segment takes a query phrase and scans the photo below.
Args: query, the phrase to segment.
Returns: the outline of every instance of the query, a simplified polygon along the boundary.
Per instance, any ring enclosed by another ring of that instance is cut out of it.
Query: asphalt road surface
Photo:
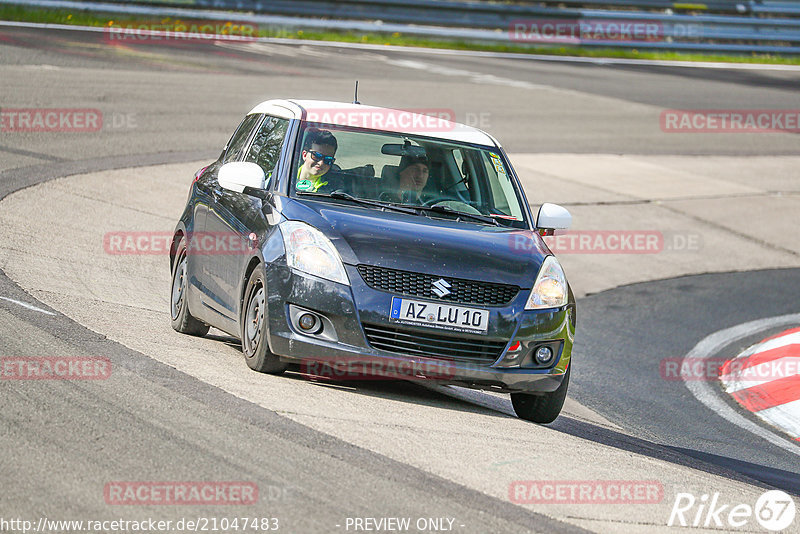
[[[401,517],[439,519],[459,532],[641,532],[681,530],[666,526],[675,495],[682,490],[753,500],[766,489],[779,488],[800,497],[800,448],[786,437],[781,447],[724,419],[695,398],[683,382],[665,380],[658,371],[661,360],[685,356],[704,336],[747,321],[800,312],[800,249],[788,231],[798,228],[799,215],[768,221],[781,232],[758,232],[759,221],[742,209],[737,224],[708,220],[707,248],[763,247],[761,254],[745,254],[734,269],[724,264],[674,267],[677,277],[617,287],[620,281],[667,278],[655,263],[648,272],[621,256],[596,260],[623,274],[580,299],[571,403],[555,424],[541,428],[515,419],[506,400],[488,394],[405,383],[314,385],[295,377],[264,377],[246,371],[235,343],[223,336],[189,341],[168,330],[163,279],[168,277],[165,257],[124,264],[111,263],[87,231],[173,226],[192,173],[187,166],[165,167],[214,159],[245,112],[261,100],[283,97],[351,100],[353,80],[360,80],[359,100],[378,106],[453,110],[457,119],[489,130],[514,155],[622,155],[646,158],[679,156],[705,164],[723,165],[723,158],[758,157],[778,162],[769,177],[753,174],[744,184],[781,179],[763,196],[746,197],[753,212],[773,201],[798,203],[800,142],[794,133],[674,135],[659,128],[662,109],[800,109],[800,71],[621,66],[274,43],[107,43],[102,33],[0,27],[0,108],[93,108],[103,113],[103,129],[92,133],[0,132],[0,269],[0,356],[98,356],[110,358],[114,371],[109,381],[0,381],[0,518],[91,519],[278,518],[281,532],[353,531],[347,519]],[[661,479],[665,496],[658,505],[518,505],[508,497],[512,480],[646,480]],[[257,505],[111,506],[102,491],[112,481],[249,481],[260,488]],[[718,355],[729,357],[779,329],[775,326],[724,346]],[[633,202],[617,198],[586,204],[583,215],[599,214],[602,205]],[[576,273],[592,281],[592,257]],[[636,200],[645,209],[657,209],[661,199]],[[588,173],[598,160],[579,160]]]

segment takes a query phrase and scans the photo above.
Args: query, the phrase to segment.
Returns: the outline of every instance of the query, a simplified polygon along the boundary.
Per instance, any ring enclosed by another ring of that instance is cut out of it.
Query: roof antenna
[[[360,105],[360,103],[358,100],[358,80],[356,80],[355,83],[355,88],[354,99],[353,104]]]

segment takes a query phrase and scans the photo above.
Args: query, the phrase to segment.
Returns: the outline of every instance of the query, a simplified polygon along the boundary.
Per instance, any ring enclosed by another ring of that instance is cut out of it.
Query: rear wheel
[[[242,348],[247,365],[252,369],[259,372],[274,374],[280,374],[287,369],[286,363],[281,362],[278,356],[270,352],[267,337],[267,325],[266,290],[264,271],[262,265],[258,265],[251,274],[247,283],[241,316],[241,330]]]
[[[558,416],[562,408],[566,398],[569,381],[570,373],[572,367],[571,361],[563,380],[558,388],[552,392],[537,395],[525,393],[511,393],[511,401],[516,414],[522,419],[534,422],[540,424],[547,424],[553,422]]]
[[[171,313],[171,324],[174,330],[183,333],[198,336],[204,336],[209,330],[209,326],[199,321],[192,316],[189,310],[187,298],[187,250],[185,237],[181,237],[176,252],[176,258],[173,265],[170,303]]]

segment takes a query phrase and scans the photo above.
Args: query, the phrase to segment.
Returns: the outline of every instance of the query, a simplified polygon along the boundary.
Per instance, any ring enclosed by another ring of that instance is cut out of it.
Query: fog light
[[[316,328],[318,320],[313,314],[305,313],[300,316],[298,320],[298,324],[301,329],[305,331],[310,331]]]
[[[550,347],[542,346],[536,350],[535,355],[536,360],[539,364],[543,365],[547,364],[551,362],[553,358],[553,352]]]

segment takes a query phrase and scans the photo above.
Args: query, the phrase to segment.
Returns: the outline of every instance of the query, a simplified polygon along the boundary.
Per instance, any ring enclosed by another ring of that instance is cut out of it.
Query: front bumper
[[[490,310],[489,329],[486,335],[450,332],[423,326],[399,325],[388,320],[392,297],[398,295],[374,289],[366,285],[355,267],[345,265],[351,286],[346,286],[294,271],[279,260],[266,265],[270,350],[286,361],[301,364],[301,370],[319,369],[321,364],[345,371],[333,376],[347,378],[354,369],[402,378],[434,380],[441,384],[449,384],[507,392],[552,392],[561,384],[570,362],[574,330],[574,301],[561,309],[537,311],[523,309],[529,290],[523,290],[506,307],[477,306]],[[405,333],[432,334],[451,337],[459,342],[490,342],[500,347],[497,358],[491,357],[483,361],[466,361],[462,359],[403,354],[374,348],[367,340],[362,323],[390,327],[401,327]],[[527,368],[501,367],[509,347],[518,341],[525,347],[537,347],[539,343],[554,342],[559,348],[548,368]],[[306,335],[292,324],[290,306],[310,311],[323,316],[326,322],[325,335]]]

